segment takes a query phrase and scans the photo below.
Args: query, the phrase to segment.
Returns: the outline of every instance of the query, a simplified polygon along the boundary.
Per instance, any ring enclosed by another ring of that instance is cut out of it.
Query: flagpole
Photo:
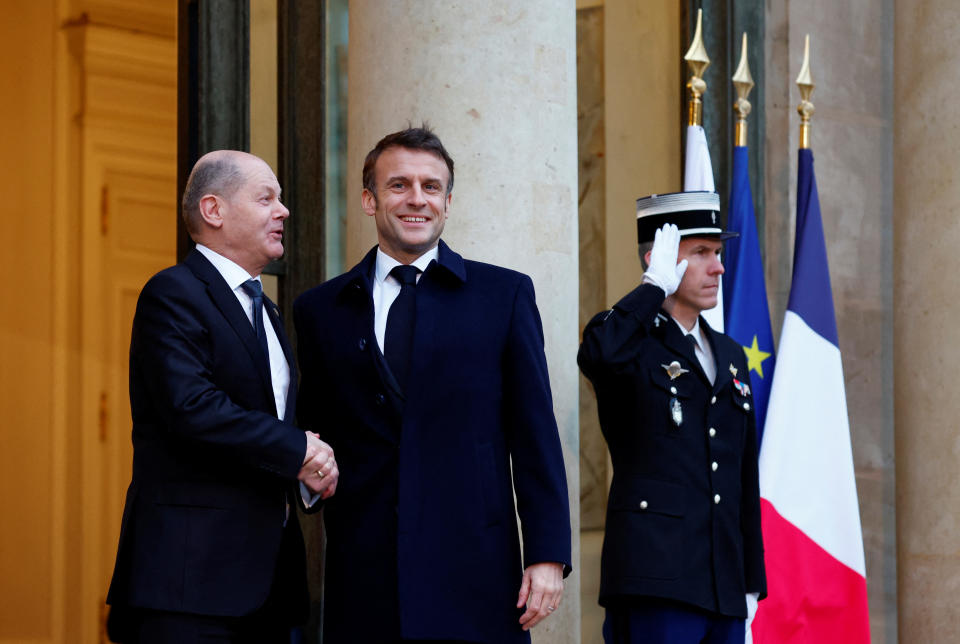
[[[737,99],[734,104],[734,108],[736,115],[734,146],[747,147],[747,117],[752,109],[747,97],[754,86],[747,59],[747,34],[743,33],[742,40],[741,57],[737,68],[733,76],[732,81],[737,93]]]
[[[702,125],[703,114],[701,97],[707,89],[707,85],[702,77],[704,72],[711,62],[705,48],[702,36],[702,9],[698,9],[696,28],[693,40],[684,58],[690,68],[691,76],[686,86],[691,91],[688,106],[688,126]]]
[[[796,82],[801,94],[801,101],[797,109],[801,119],[799,149],[810,149],[810,123],[814,110],[814,106],[810,99],[815,86],[810,72],[809,53],[810,38],[808,33],[805,38],[804,57],[801,69]]]

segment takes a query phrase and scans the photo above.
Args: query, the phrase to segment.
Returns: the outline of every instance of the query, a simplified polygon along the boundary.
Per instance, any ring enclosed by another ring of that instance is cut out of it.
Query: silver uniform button
[[[744,403],[744,409],[748,411],[750,410],[750,404],[748,403]]]
[[[715,437],[716,433],[716,431],[715,429],[711,427],[708,432],[710,437]]]
[[[713,396],[711,399],[711,404],[715,404],[717,400],[716,396]]]
[[[648,505],[647,501],[643,500],[642,500],[639,505],[640,509],[642,510],[646,510],[648,506]]]
[[[676,394],[677,392],[677,391],[676,387],[671,387],[670,390],[671,394]]]
[[[720,495],[718,494],[717,493],[714,497],[714,502],[715,504],[719,504],[721,499]]]
[[[711,468],[713,472],[717,471],[718,467],[718,463],[716,462],[712,462],[711,464]]]

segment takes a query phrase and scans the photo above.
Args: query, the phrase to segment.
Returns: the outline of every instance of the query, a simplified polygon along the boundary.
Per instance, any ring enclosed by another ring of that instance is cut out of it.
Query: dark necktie
[[[251,297],[253,304],[253,324],[257,338],[266,360],[269,368],[269,353],[266,335],[263,320],[263,301],[264,299],[262,285],[258,280],[250,279],[243,283],[242,287],[247,294]]]
[[[390,273],[401,283],[400,292],[391,305],[388,313],[384,344],[384,354],[392,372],[401,389],[405,391],[406,381],[411,363],[416,303],[416,279],[420,269],[410,265],[400,265],[393,268]]]

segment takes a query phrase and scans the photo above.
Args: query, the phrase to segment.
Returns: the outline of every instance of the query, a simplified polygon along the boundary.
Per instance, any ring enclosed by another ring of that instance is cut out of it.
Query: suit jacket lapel
[[[194,249],[185,257],[184,262],[207,287],[207,291],[212,301],[236,333],[254,362],[269,399],[273,401],[274,397],[268,361],[260,347],[253,327],[238,299],[217,270],[202,254]]]
[[[732,379],[733,375],[728,366],[734,365],[736,356],[731,353],[729,349],[729,343],[725,342],[718,342],[718,336],[722,335],[712,329],[702,316],[700,322],[701,328],[705,330],[708,339],[712,349],[716,364],[716,376],[713,388],[714,394],[721,389]]]

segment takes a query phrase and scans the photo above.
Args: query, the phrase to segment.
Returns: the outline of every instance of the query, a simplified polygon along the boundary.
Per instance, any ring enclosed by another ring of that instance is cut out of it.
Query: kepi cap
[[[719,197],[717,193],[705,191],[692,191],[662,194],[657,194],[637,199],[636,203],[638,244],[654,241],[655,232],[665,224],[670,223],[677,226],[681,236],[703,236],[717,238],[723,240],[738,236],[740,233],[724,230],[725,218],[720,215]]]

